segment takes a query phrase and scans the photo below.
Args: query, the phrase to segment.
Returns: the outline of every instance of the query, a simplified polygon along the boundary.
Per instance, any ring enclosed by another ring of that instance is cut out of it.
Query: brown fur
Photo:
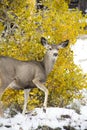
[[[58,56],[58,50],[59,48],[63,48],[67,46],[69,41],[68,40],[58,45],[50,45],[48,44],[46,39],[42,37],[41,39],[41,43],[46,47],[47,51],[42,62],[34,61],[30,61],[24,62],[26,61],[20,61],[10,57],[2,56],[0,58],[0,97],[8,87],[15,89],[30,89],[36,87],[37,87],[45,93],[44,106],[45,109],[47,107],[48,91],[46,87],[45,87],[43,83],[46,81],[47,76],[50,72],[51,71]],[[28,98],[28,96],[26,96],[27,92],[26,94],[27,91],[25,91],[25,98],[27,97],[27,99],[25,99],[24,107],[24,109],[23,113],[25,113],[26,109],[27,102]],[[2,113],[2,111],[0,107],[0,113]],[[1,103],[0,106],[1,107]]]

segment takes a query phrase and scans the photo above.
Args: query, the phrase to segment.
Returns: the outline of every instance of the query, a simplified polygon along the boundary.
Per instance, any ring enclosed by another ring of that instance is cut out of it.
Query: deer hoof
[[[43,108],[43,112],[46,113],[46,108]]]

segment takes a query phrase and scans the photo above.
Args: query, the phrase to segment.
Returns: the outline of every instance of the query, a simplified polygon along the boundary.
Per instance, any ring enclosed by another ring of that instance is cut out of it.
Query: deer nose
[[[57,53],[52,54],[55,56],[56,56],[59,54]]]

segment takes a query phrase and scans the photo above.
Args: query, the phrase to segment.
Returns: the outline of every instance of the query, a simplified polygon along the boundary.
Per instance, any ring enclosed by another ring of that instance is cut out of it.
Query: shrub
[[[60,49],[60,54],[59,58],[56,63],[53,70],[50,74],[47,80],[46,85],[48,87],[49,91],[49,103],[47,103],[51,106],[64,106],[70,102],[73,98],[77,98],[81,97],[78,94],[80,89],[86,87],[86,76],[84,79],[84,76],[81,71],[73,62],[73,53],[70,48],[70,45],[74,44],[78,35],[86,33],[84,31],[84,27],[86,26],[85,17],[83,17],[80,11],[76,10],[69,10],[68,7],[68,3],[63,0],[54,0],[44,1],[43,4],[48,7],[48,9],[40,11],[37,12],[35,8],[35,0],[31,2],[31,0],[19,1],[15,0],[13,1],[7,0],[3,0],[0,4],[1,9],[0,10],[4,13],[0,13],[3,22],[0,22],[0,31],[1,36],[0,45],[0,55],[12,56],[13,57],[17,59],[26,60],[41,60],[44,54],[45,50],[40,44],[40,37],[43,36],[47,38],[50,44],[55,43],[53,44],[57,44],[63,41],[69,39],[70,43],[67,49],[61,50]],[[13,101],[18,104],[22,107],[23,101],[23,92],[21,91],[16,91],[12,92],[8,90],[3,96],[2,100],[5,102],[3,103],[9,106],[9,104]],[[42,104],[43,100],[43,93],[37,89],[34,89],[30,94],[29,106],[32,105],[32,107],[35,106],[39,106]],[[6,99],[8,95],[8,98],[10,95],[10,100],[9,102],[5,101],[5,97]],[[4,31],[4,35],[2,35],[2,29]],[[4,26],[1,25],[4,22]]]

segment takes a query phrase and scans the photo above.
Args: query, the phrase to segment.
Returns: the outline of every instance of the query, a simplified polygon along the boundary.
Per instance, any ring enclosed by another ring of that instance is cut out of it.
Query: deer
[[[14,58],[6,56],[0,56],[0,96],[2,96],[5,91],[9,88],[19,90],[24,90],[24,101],[23,112],[21,113],[25,114],[26,113],[26,109],[28,101],[29,93],[31,89],[36,87],[40,90],[44,92],[45,97],[44,98],[43,108],[44,112],[46,112],[48,97],[48,90],[44,85],[47,79],[48,75],[52,70],[55,63],[58,57],[58,55],[59,49],[64,48],[68,45],[69,41],[70,40],[67,40],[58,44],[49,44],[47,39],[43,37],[41,37],[41,44],[46,48],[46,52],[44,56],[42,61],[33,61],[35,60],[29,61],[24,61],[18,60]],[[4,103],[0,102],[0,107],[4,105],[2,104]],[[2,107],[1,109],[1,113],[3,113]]]

